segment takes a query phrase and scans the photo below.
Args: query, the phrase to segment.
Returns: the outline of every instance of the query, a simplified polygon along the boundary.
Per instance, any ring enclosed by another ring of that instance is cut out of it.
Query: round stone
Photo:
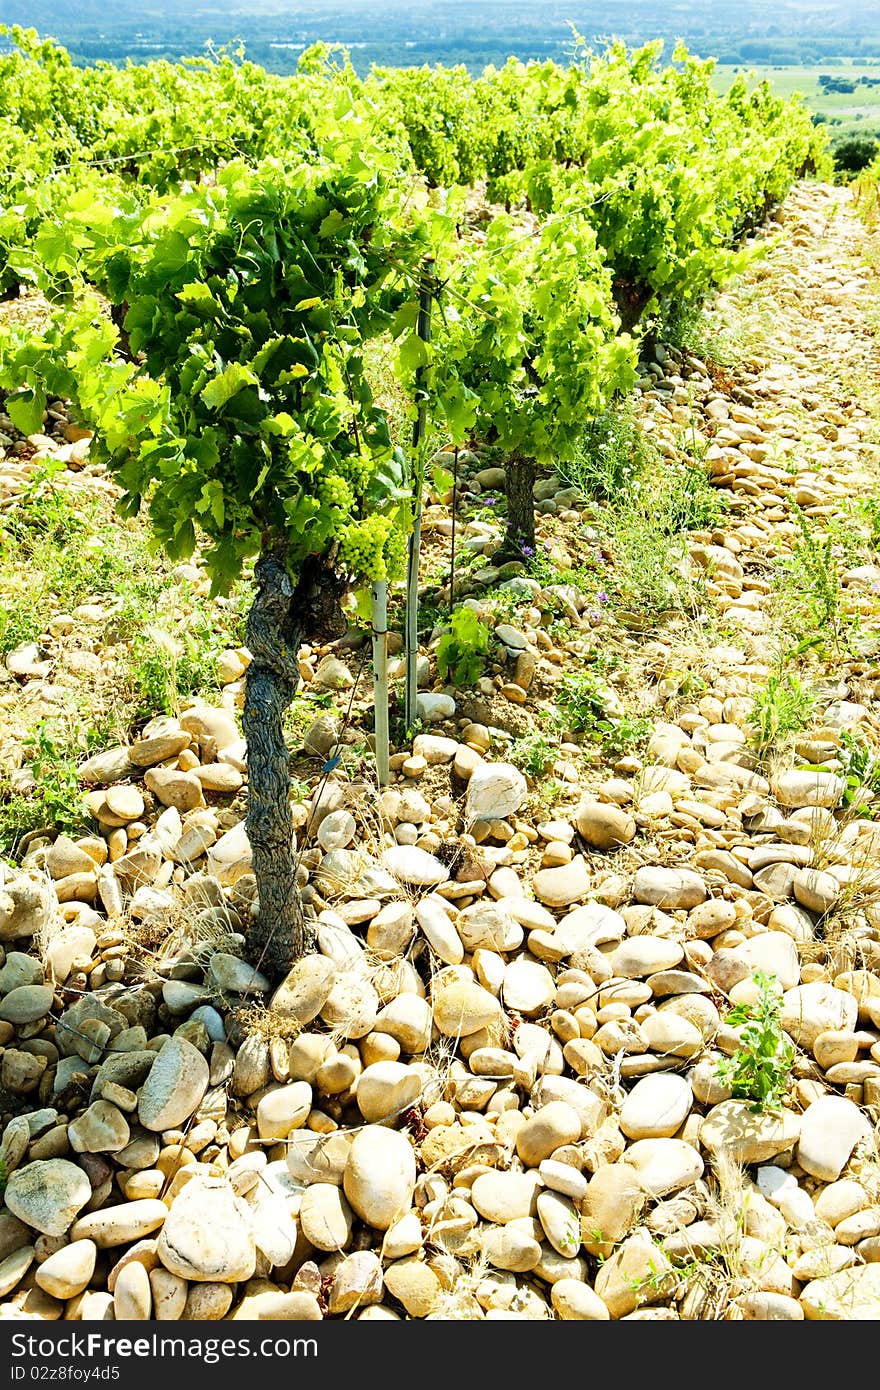
[[[521,1126],[516,1137],[517,1153],[527,1167],[534,1168],[561,1146],[578,1142],[581,1136],[581,1122],[579,1114],[566,1101],[555,1101],[543,1106]]]
[[[684,951],[678,942],[670,939],[645,935],[625,938],[616,948],[611,958],[613,975],[629,979],[645,978],[657,972],[672,969],[683,959]]]
[[[532,1018],[551,1006],[555,998],[555,980],[545,965],[521,956],[507,966],[503,974],[502,993],[505,1007]]]
[[[317,838],[319,844],[323,850],[328,851],[347,848],[352,842],[356,834],[357,824],[353,815],[348,810],[340,809],[331,812],[323,819],[318,829]]]
[[[145,803],[142,795],[137,787],[132,784],[122,783],[107,789],[104,800],[107,809],[113,817],[123,824],[127,824],[140,819],[144,812]]]
[[[792,885],[795,898],[802,906],[822,916],[832,909],[839,899],[841,890],[839,882],[832,874],[811,868],[804,868],[796,871],[793,878]]]
[[[35,1161],[15,1170],[8,1179],[4,1196],[6,1208],[26,1224],[45,1235],[60,1236],[67,1232],[79,1212],[92,1197],[92,1187],[86,1174],[79,1166],[59,1158]]]
[[[383,1287],[383,1271],[381,1261],[372,1250],[361,1250],[347,1255],[335,1269],[327,1306],[332,1317],[347,1313],[352,1310],[375,1305],[381,1302]]]
[[[858,1015],[858,1002],[853,995],[821,980],[797,986],[784,992],[780,1020],[784,1030],[798,1046],[810,1050],[819,1034],[827,1030],[852,1031],[856,1027]]]
[[[448,1037],[467,1037],[500,1022],[502,1017],[501,1005],[495,997],[476,982],[470,974],[463,975],[453,970],[439,972],[434,978],[432,989],[432,1001],[434,1021],[440,1033]]]
[[[689,1083],[685,1078],[672,1074],[647,1075],[637,1082],[627,1096],[620,1114],[620,1129],[632,1140],[672,1137],[682,1125],[690,1112],[693,1102],[693,1094]]]
[[[281,1140],[287,1138],[291,1132],[305,1124],[312,1107],[312,1087],[306,1081],[297,1081],[272,1089],[262,1096],[257,1106],[257,1121],[258,1131],[261,1139]]]
[[[553,1283],[551,1290],[551,1301],[557,1317],[562,1320],[610,1320],[610,1314],[607,1306],[589,1284],[574,1278],[563,1278]]]
[[[114,1293],[114,1313],[116,1321],[132,1321],[149,1320],[152,1312],[152,1293],[148,1271],[139,1261],[132,1261],[121,1270],[115,1284]]]
[[[837,806],[845,789],[844,779],[830,772],[793,770],[788,770],[777,775],[771,782],[772,792],[781,806],[788,808],[822,807],[831,809]]]
[[[389,1293],[400,1302],[411,1318],[427,1318],[436,1308],[442,1292],[442,1285],[436,1273],[426,1262],[414,1255],[390,1263],[384,1270],[384,1282]]]
[[[537,1211],[537,1195],[541,1188],[541,1182],[537,1174],[512,1171],[493,1171],[478,1175],[471,1189],[471,1201],[477,1212],[486,1219],[500,1225],[504,1225],[513,1220],[534,1215]]]
[[[163,1201],[153,1198],[144,1198],[109,1207],[105,1207],[79,1218],[70,1229],[71,1240],[91,1239],[101,1249],[111,1248],[118,1245],[129,1244],[151,1234],[163,1224],[168,1214],[168,1208]]]
[[[179,1127],[197,1110],[207,1090],[209,1079],[208,1064],[200,1051],[184,1039],[172,1036],[161,1048],[140,1091],[138,1103],[138,1120],[145,1129],[158,1132]]]
[[[117,1152],[126,1146],[130,1139],[130,1128],[125,1116],[116,1106],[102,1099],[94,1102],[68,1126],[68,1137],[71,1148],[76,1152],[83,1153]]]
[[[517,812],[528,796],[528,785],[521,771],[512,765],[503,763],[484,763],[475,768],[468,782],[465,812],[468,821],[481,821],[503,820]]]
[[[357,1080],[356,1099],[360,1111],[366,1121],[372,1123],[399,1116],[419,1099],[422,1089],[422,1082],[418,1073],[401,1063],[394,1061],[380,1061],[366,1067]]]
[[[636,871],[633,887],[633,895],[636,902],[660,907],[668,911],[685,908],[690,909],[700,905],[709,895],[701,876],[692,870],[645,866]]]
[[[321,1009],[320,1017],[328,1026],[344,1038],[359,1039],[371,1031],[375,1025],[379,1008],[379,997],[370,980],[355,969],[339,973],[334,984]]]
[[[65,1300],[75,1297],[86,1289],[94,1272],[98,1248],[92,1240],[84,1239],[74,1241],[58,1250],[40,1265],[35,1272],[35,1280],[39,1287],[53,1297]]]
[[[596,802],[584,803],[578,807],[575,818],[579,833],[590,846],[602,850],[610,850],[629,843],[634,839],[636,832],[636,822],[630,815],[614,804]]]
[[[399,995],[378,1012],[374,1027],[376,1031],[386,1034],[396,1041],[404,1052],[411,1054],[423,1053],[430,1044],[433,1026],[433,1017],[430,1003],[418,995],[409,993]]]
[[[796,1154],[798,1164],[808,1173],[826,1183],[836,1182],[856,1146],[860,1141],[870,1141],[872,1133],[871,1125],[861,1109],[843,1096],[828,1095],[820,1097],[808,1106],[801,1119],[800,1132]]]
[[[843,1270],[807,1283],[800,1293],[799,1300],[806,1317],[811,1320],[876,1321],[880,1310],[880,1263],[875,1262]]]
[[[792,1149],[798,1138],[801,1119],[785,1109],[779,1114],[768,1112],[755,1112],[748,1102],[731,1099],[716,1104],[704,1119],[700,1128],[700,1144],[709,1154],[722,1153],[729,1154],[734,1161],[745,1164],[763,1162]]]
[[[573,1202],[568,1198],[554,1191],[545,1190],[539,1193],[536,1201],[538,1217],[546,1237],[554,1249],[560,1254],[567,1257],[574,1257],[579,1252],[581,1241],[581,1228],[579,1214]]]
[[[267,978],[247,962],[232,954],[218,951],[214,953],[210,959],[206,976],[207,982],[223,992],[237,994],[248,994],[261,995],[269,990],[270,984]]]
[[[415,914],[418,923],[432,951],[440,960],[449,965],[459,965],[464,957],[464,946],[460,937],[444,906],[429,897],[416,905]]]
[[[703,1035],[697,1027],[682,1016],[669,1012],[657,1012],[646,1018],[640,1025],[642,1034],[650,1050],[663,1056],[690,1057],[702,1050],[704,1043]]]
[[[344,1250],[351,1240],[353,1215],[350,1205],[337,1185],[328,1183],[314,1183],[306,1189],[302,1196],[298,1218],[300,1229],[307,1240],[317,1249],[325,1251]]]
[[[356,1214],[370,1226],[385,1231],[410,1209],[416,1177],[415,1155],[409,1139],[399,1132],[374,1125],[368,1125],[357,1133],[352,1141],[344,1173],[343,1184],[346,1197]]]
[[[590,889],[591,881],[590,875],[582,855],[576,855],[566,864],[560,867],[541,869],[533,876],[532,884],[535,895],[540,902],[552,907],[562,907],[582,899]]]
[[[813,1042],[813,1053],[820,1066],[826,1070],[832,1066],[855,1061],[859,1050],[858,1036],[855,1032],[829,1029],[819,1034]]]
[[[330,993],[336,978],[337,971],[333,962],[321,955],[309,954],[295,963],[284,980],[272,996],[269,1005],[270,1011],[292,1019],[304,1027],[319,1015]]]
[[[14,1290],[27,1273],[35,1257],[35,1248],[32,1244],[20,1247],[0,1261],[0,1298],[4,1298]]]
[[[30,1023],[42,1018],[48,1013],[52,1005],[54,995],[51,986],[39,984],[26,984],[10,990],[0,1002],[0,1020],[19,1025]]]
[[[397,879],[413,886],[431,887],[444,883],[449,879],[449,871],[441,861],[427,851],[415,845],[398,845],[387,849],[382,856],[382,866]]]
[[[495,1268],[513,1273],[526,1273],[535,1268],[541,1259],[541,1243],[526,1232],[511,1226],[494,1226],[486,1229],[481,1237],[481,1246],[482,1254],[487,1263]]]
[[[637,1169],[626,1161],[608,1163],[598,1169],[589,1180],[581,1208],[581,1233],[584,1246],[594,1256],[606,1258],[618,1243],[636,1226],[648,1198]]]
[[[256,1254],[249,1209],[227,1179],[200,1176],[187,1183],[173,1200],[158,1241],[159,1258],[166,1269],[182,1278],[197,1282],[234,1283],[249,1279],[255,1271]]]

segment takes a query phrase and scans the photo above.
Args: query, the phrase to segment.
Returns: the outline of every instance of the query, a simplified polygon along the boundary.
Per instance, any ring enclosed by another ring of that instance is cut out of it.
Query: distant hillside
[[[660,36],[670,43],[682,37],[693,51],[733,64],[826,62],[838,55],[880,61],[880,15],[875,0],[779,0],[769,9],[763,0],[705,0],[697,7],[685,0],[607,0],[601,7],[583,0],[387,0],[257,0],[245,6],[241,0],[218,0],[194,8],[187,0],[155,0],[146,6],[133,0],[117,0],[111,8],[104,0],[0,0],[0,22],[25,24],[58,38],[80,61],[173,58],[201,52],[205,45],[244,41],[249,57],[276,72],[292,71],[303,48],[316,41],[338,42],[350,47],[355,66],[363,71],[372,64],[404,65],[465,63],[472,69],[503,61],[512,53],[522,58],[565,57],[572,25],[598,47],[613,35],[635,44]]]

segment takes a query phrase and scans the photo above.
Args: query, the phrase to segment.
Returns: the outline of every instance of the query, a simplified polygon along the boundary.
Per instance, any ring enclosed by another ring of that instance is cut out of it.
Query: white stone
[[[464,957],[464,946],[442,900],[438,902],[430,895],[417,904],[415,910],[416,919],[433,953],[446,964],[455,966],[461,963]]]
[[[235,1192],[228,1179],[200,1175],[185,1185],[174,1199],[158,1240],[158,1254],[163,1265],[172,1273],[191,1281],[203,1282],[236,1283],[251,1278],[256,1265],[256,1251],[248,1205]]]
[[[693,1094],[689,1083],[685,1078],[672,1074],[660,1073],[646,1076],[639,1080],[628,1094],[621,1111],[619,1123],[622,1131],[631,1139],[671,1138],[683,1124],[693,1105]]]
[[[435,886],[446,882],[449,877],[449,870],[436,857],[425,850],[414,846],[395,846],[385,850],[382,856],[382,867],[402,882],[416,886]]]
[[[853,1102],[841,1096],[829,1095],[820,1097],[807,1108],[801,1119],[800,1135],[796,1152],[797,1161],[806,1172],[827,1183],[836,1182],[856,1146],[861,1141],[871,1141],[872,1128],[866,1116]]]
[[[145,1129],[159,1132],[179,1126],[195,1112],[203,1098],[209,1082],[209,1069],[205,1058],[192,1044],[179,1037],[172,1037],[161,1048],[140,1091],[138,1105],[138,1119]]]
[[[525,777],[517,768],[510,764],[492,763],[476,767],[468,783],[465,811],[468,820],[502,820],[514,814],[520,809],[528,794],[528,788]]]
[[[386,1230],[410,1209],[416,1178],[415,1154],[409,1139],[402,1133],[376,1125],[368,1125],[357,1133],[352,1141],[343,1181],[345,1195],[356,1214],[368,1225],[380,1230]]]
[[[9,1176],[4,1196],[6,1208],[26,1224],[46,1235],[59,1236],[66,1233],[79,1212],[92,1196],[91,1185],[84,1171],[76,1165],[64,1159],[36,1160],[17,1169]]]

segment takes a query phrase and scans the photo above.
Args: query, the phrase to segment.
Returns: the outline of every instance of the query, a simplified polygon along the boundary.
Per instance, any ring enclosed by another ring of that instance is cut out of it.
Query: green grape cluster
[[[317,483],[317,495],[323,507],[330,508],[335,508],[345,514],[350,512],[354,504],[354,494],[348,482],[337,473],[324,473],[319,476]]]
[[[398,578],[404,567],[406,554],[406,538],[393,517],[374,514],[347,526],[341,536],[337,563],[339,568],[352,577],[378,581]]]

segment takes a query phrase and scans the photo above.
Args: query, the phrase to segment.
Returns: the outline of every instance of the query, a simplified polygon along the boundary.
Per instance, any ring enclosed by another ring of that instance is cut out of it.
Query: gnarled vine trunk
[[[295,584],[279,551],[268,551],[257,561],[254,574],[257,592],[247,620],[246,641],[253,658],[245,676],[245,699],[242,722],[247,745],[248,803],[245,825],[251,848],[259,901],[258,915],[248,934],[248,958],[271,978],[282,978],[293,963],[311,947],[310,935],[305,924],[297,882],[290,797],[289,757],[283,731],[283,715],[294,697],[299,682],[298,651],[303,638],[339,636],[341,621],[339,603],[345,585],[319,557],[309,557]]]
[[[514,453],[509,456],[505,464],[507,507],[507,528],[502,550],[502,558],[523,559],[532,556],[535,550],[535,525],[534,486],[536,474],[536,464],[533,458]]]

